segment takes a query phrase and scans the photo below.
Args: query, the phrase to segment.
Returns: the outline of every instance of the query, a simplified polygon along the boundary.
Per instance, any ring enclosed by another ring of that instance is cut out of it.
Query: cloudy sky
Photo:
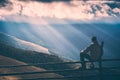
[[[120,16],[120,4],[119,0],[110,1],[108,0],[100,0],[96,1],[92,0],[61,0],[63,1],[57,0],[1,0],[0,3],[0,19],[5,19],[6,17],[15,16],[15,17],[18,16],[36,18],[52,18],[63,19],[80,20],[86,20],[99,19],[115,18],[119,18]]]

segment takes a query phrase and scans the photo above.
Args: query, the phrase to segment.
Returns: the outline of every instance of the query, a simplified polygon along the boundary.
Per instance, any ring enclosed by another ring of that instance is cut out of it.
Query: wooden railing
[[[97,62],[100,64],[98,65],[99,67],[92,69],[84,69],[86,70],[78,69],[69,69],[55,70],[40,71],[23,72],[11,73],[0,73],[0,77],[3,76],[16,76],[21,75],[34,74],[38,74],[51,73],[55,73],[62,72],[60,73],[65,72],[76,72],[77,73],[79,71],[85,71],[89,70],[93,71],[94,70],[98,70],[99,74],[97,75],[84,75],[74,76],[76,75],[70,76],[59,77],[45,78],[33,78],[35,79],[31,78],[23,79],[17,79],[20,80],[50,80],[59,79],[57,80],[61,79],[59,80],[66,79],[74,79],[72,80],[80,78],[79,80],[81,80],[85,77],[89,77],[87,78],[97,76],[101,79],[99,80],[103,80],[105,78],[103,76],[111,75],[120,76],[120,71],[118,73],[106,74],[103,73],[103,70],[108,69],[115,69],[120,70],[120,65],[119,62],[120,64],[120,59],[104,59],[100,61],[94,61],[92,62]],[[76,61],[78,62],[65,62],[51,63],[39,63],[33,64],[19,65],[8,65],[6,66],[2,65],[1,64],[0,69],[3,68],[14,68],[23,67],[30,66],[34,66],[47,65],[45,66],[51,65],[55,65],[60,64],[58,65],[65,64],[70,64],[83,63],[80,61]],[[111,61],[116,61],[117,62],[119,66],[115,67],[117,66],[107,67],[103,67],[103,64],[101,63],[106,62],[110,62]],[[88,62],[90,61],[86,61],[84,62]]]

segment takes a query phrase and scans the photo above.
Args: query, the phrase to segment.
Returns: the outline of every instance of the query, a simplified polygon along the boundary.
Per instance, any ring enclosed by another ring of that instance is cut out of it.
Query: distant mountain
[[[22,40],[17,38],[13,36],[8,35],[4,33],[0,33],[0,43],[7,44],[5,45],[13,46],[13,47],[21,49],[34,51],[41,52],[49,54],[48,49],[36,44]]]
[[[15,59],[19,61],[21,61],[29,64],[34,63],[44,63],[59,62],[64,62],[66,61],[68,62],[71,61],[58,56],[56,53],[56,55],[52,54],[47,54],[49,53],[47,49],[43,47],[37,45],[23,40],[21,40],[13,36],[8,35],[3,33],[0,33],[0,55],[5,56],[10,58]],[[66,69],[73,69],[78,65],[73,64],[75,65],[65,64],[58,64],[54,65],[42,65],[36,66],[47,70],[51,70]],[[64,74],[59,73],[62,75],[68,75],[63,73]]]
[[[33,43],[22,40],[17,38],[13,36],[11,36],[7,34],[0,32],[0,46],[1,44],[0,49],[0,53],[5,53],[1,55],[3,55],[13,58],[17,59],[24,62],[31,63],[41,63],[52,62],[56,61],[54,62],[64,62],[68,61],[67,62],[71,61],[71,60],[64,58],[63,57],[58,55],[58,54],[53,51],[48,50],[48,49]],[[52,54],[49,54],[50,53]],[[26,58],[27,57],[29,58]]]
[[[33,63],[32,64],[36,63],[34,64],[41,63],[54,63],[58,62],[62,62],[66,61],[61,58],[55,55],[46,54],[34,51],[20,49],[13,47],[3,44],[0,43],[0,55],[8,57],[15,59],[19,61],[25,62],[25,63],[29,64]],[[38,67],[48,70],[55,70],[70,69],[75,69],[79,67],[78,65],[72,64],[54,64],[42,65],[38,64],[40,65],[35,66]],[[64,76],[71,75],[73,74],[71,73],[65,73],[58,72],[56,73]]]
[[[57,62],[62,62],[66,61],[61,58],[55,55],[46,54],[39,52],[27,50],[20,49],[13,47],[3,44],[0,43],[0,55],[6,56],[20,61],[27,63],[42,63]],[[49,70],[47,69],[53,69],[51,70],[56,69],[69,69],[73,68],[73,64],[72,66],[70,65],[65,64],[62,64],[58,65],[45,65],[47,66],[43,65],[38,66],[42,68]]]

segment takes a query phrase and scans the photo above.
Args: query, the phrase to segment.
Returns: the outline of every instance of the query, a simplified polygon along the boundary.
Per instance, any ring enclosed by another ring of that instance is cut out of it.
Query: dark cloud
[[[46,2],[54,2],[67,1],[75,1],[73,0],[28,0],[29,1],[33,1]],[[102,1],[100,0],[75,0],[78,1]],[[101,0],[104,1],[116,1],[120,2],[120,0]],[[27,0],[22,0],[22,1],[26,1]]]
[[[21,1],[32,1],[43,2],[48,3],[55,2],[68,1],[73,1],[71,0],[18,0]]]
[[[120,8],[120,2],[116,2],[112,3],[105,3],[113,9],[114,8]]]
[[[0,7],[4,7],[8,2],[8,0],[0,0]]]
[[[0,7],[4,7],[11,2],[8,1],[10,0],[0,0]]]

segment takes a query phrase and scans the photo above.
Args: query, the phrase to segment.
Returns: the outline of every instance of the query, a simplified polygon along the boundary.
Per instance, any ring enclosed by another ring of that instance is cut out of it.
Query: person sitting
[[[80,52],[80,59],[82,62],[82,69],[86,69],[85,59],[88,59],[89,61],[97,61],[101,60],[101,58],[103,54],[103,41],[100,46],[100,44],[99,44],[96,37],[94,35],[92,38],[92,43],[86,48]],[[94,68],[94,66],[93,62],[91,62],[91,68]],[[88,54],[89,53],[91,54]]]

